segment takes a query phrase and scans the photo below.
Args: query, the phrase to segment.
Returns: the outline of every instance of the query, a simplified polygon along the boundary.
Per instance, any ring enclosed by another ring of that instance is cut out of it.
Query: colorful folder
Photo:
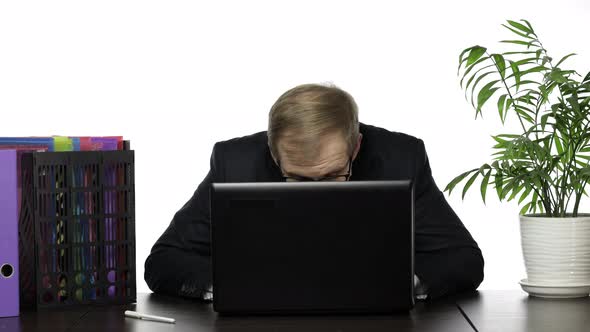
[[[18,228],[17,163],[17,150],[0,150],[0,262],[0,317],[19,316],[19,266],[18,243]]]

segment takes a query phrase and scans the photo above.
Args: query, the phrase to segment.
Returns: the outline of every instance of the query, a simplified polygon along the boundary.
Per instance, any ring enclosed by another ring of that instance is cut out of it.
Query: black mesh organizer
[[[74,152],[42,152],[26,153],[21,156],[20,181],[21,193],[19,223],[20,277],[21,299],[23,307],[51,307],[80,304],[120,304],[136,302],[135,239],[134,166],[134,151],[79,151]]]

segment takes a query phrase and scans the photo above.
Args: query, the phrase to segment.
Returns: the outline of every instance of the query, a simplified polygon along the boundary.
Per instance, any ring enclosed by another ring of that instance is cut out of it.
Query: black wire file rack
[[[134,151],[128,150],[111,151],[37,152],[22,154],[19,181],[20,200],[19,233],[21,302],[24,307],[51,307],[80,304],[122,304],[136,302],[134,164]]]

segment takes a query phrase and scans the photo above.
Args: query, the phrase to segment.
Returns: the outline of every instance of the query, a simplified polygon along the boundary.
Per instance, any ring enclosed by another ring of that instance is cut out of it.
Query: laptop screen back
[[[212,251],[214,304],[215,311],[231,313],[298,312],[388,312],[410,309],[413,305],[413,225],[414,203],[412,181],[376,181],[296,183],[213,183],[211,190]]]

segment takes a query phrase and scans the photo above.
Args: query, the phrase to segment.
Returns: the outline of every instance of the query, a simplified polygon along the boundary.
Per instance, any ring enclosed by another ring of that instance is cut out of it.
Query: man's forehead
[[[343,152],[344,153],[336,153],[325,155],[318,155],[314,158],[305,158],[292,155],[289,157],[288,155],[281,159],[281,166],[288,166],[306,168],[312,168],[314,167],[327,169],[341,166],[345,166],[349,158],[347,154]]]
[[[337,162],[341,159],[347,159],[349,147],[346,141],[341,135],[326,135],[314,141],[302,142],[296,139],[291,139],[288,137],[279,140],[278,148],[280,156],[281,163],[287,162],[303,166],[312,166],[327,163],[333,161]]]
[[[294,176],[292,175],[316,178],[337,174],[335,173],[343,173],[348,164],[348,159],[337,158],[339,159],[331,159],[319,162],[299,163],[298,162],[281,164],[284,173],[288,176]]]
[[[337,172],[341,172],[348,165],[349,157],[346,145],[341,146],[343,147],[335,148],[326,148],[324,147],[317,150],[312,154],[297,153],[295,150],[290,153],[287,151],[281,152],[281,166],[284,172],[290,175],[295,175],[311,177],[323,177]]]

